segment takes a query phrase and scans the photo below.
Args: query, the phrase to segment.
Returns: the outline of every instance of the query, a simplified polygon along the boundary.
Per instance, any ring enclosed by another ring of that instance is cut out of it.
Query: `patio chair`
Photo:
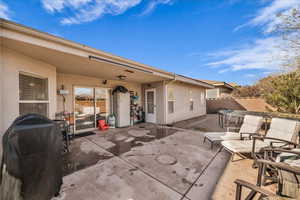
[[[295,149],[271,148],[268,148],[264,149],[264,160],[268,160],[272,162],[282,162],[293,165],[298,165],[300,168],[300,148]],[[278,174],[276,168],[275,170],[272,166],[266,165],[262,165],[262,168],[260,172],[258,182],[259,180],[259,184],[263,185],[263,186],[275,183],[279,182],[278,181],[278,175],[285,176],[289,177],[290,182],[299,183],[300,179],[300,175],[297,180],[296,178],[295,180],[296,176],[291,176],[291,177],[287,174],[283,172],[283,173]],[[288,187],[289,184],[282,184],[283,186]],[[300,189],[300,184],[299,186],[299,191]]]
[[[242,155],[246,153],[251,153],[252,157],[255,158],[255,154],[259,152],[261,148],[270,147],[268,146],[275,147],[282,147],[290,145],[295,148],[297,145],[297,139],[300,128],[299,122],[294,120],[285,119],[279,118],[273,118],[271,122],[270,128],[267,132],[265,136],[260,135],[256,134],[249,134],[253,136],[248,140],[233,140],[223,141],[222,144],[223,147],[232,154],[232,161],[235,154],[238,154],[242,159],[246,157]]]
[[[204,143],[207,139],[211,144],[211,148],[212,148],[214,143],[226,140],[242,140],[246,135],[247,137],[251,136],[251,133],[258,133],[263,123],[263,117],[259,116],[250,115],[246,115],[244,118],[243,123],[240,129],[239,128],[239,132],[234,132],[230,130],[237,130],[237,127],[228,127],[227,132],[209,132],[204,135]]]
[[[260,171],[259,169],[257,184],[255,185],[245,181],[238,179],[235,182],[237,186],[236,187],[236,200],[241,200],[242,198],[242,188],[246,188],[251,191],[249,193],[245,199],[249,200],[254,199],[258,194],[260,199],[272,200],[279,199],[299,199],[300,197],[300,187],[299,183],[300,173],[300,167],[298,167],[292,166],[286,163],[280,162],[279,163],[273,162],[266,160],[257,160],[260,166]],[[259,182],[261,170],[265,165],[267,165],[271,166],[277,170],[278,170],[278,174],[282,173],[292,175],[287,177],[295,177],[298,182],[294,185],[287,188],[283,188],[281,184],[288,180],[285,180],[286,176],[279,175],[278,178],[279,179],[276,193],[273,193],[262,188],[260,182]],[[292,195],[288,195],[286,192],[292,192]],[[284,189],[287,189],[287,191],[284,191]]]

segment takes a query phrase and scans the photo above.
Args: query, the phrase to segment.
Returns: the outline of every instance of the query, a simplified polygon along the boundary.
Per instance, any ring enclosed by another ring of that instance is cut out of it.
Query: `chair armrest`
[[[298,167],[294,167],[289,165],[285,163],[279,162],[274,162],[267,160],[262,159],[258,159],[257,162],[263,164],[270,165],[276,168],[286,171],[299,175],[300,175],[300,168]]]
[[[249,138],[250,140],[251,138],[251,137],[255,136],[259,136],[259,134],[255,133],[251,133],[241,132],[239,133],[241,137],[242,140],[244,137],[243,135],[247,135]]]
[[[276,140],[271,142],[272,143],[285,143],[290,145],[294,145],[292,146],[296,147],[298,146],[298,144],[287,140],[277,138],[269,137],[264,137],[264,139]]]
[[[253,139],[256,140],[262,140],[262,141],[266,139],[274,140],[276,140],[271,142],[276,143],[285,143],[295,146],[293,147],[297,147],[298,145],[298,144],[293,142],[282,139],[270,137],[262,136],[253,136]]]
[[[288,149],[278,148],[265,148],[264,151],[267,151],[279,153],[289,153],[293,154],[298,155],[300,156],[300,151],[296,151]]]
[[[256,133],[242,132],[239,134],[246,134],[254,136],[260,136],[260,134]]]
[[[264,195],[265,196],[275,196],[275,194],[266,190],[265,190],[260,187],[245,181],[238,179],[234,181],[236,182],[235,183],[240,186],[242,186],[251,190],[259,193]]]

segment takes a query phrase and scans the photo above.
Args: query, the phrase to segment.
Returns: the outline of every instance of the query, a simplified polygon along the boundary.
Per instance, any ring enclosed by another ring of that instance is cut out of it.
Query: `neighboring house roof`
[[[265,112],[276,111],[276,108],[273,107],[267,103],[266,102],[264,99],[258,98],[234,98],[237,103],[239,104],[248,111],[261,112]]]
[[[163,79],[176,80],[206,88],[214,88],[214,86],[206,82],[188,77],[169,72],[147,65],[131,60],[108,53],[97,49],[62,38],[43,32],[6,20],[0,18],[1,33],[0,37],[9,38],[7,39],[20,41],[28,44],[30,43],[55,50],[66,53],[72,53],[77,56],[85,57],[86,59],[104,61],[109,63],[113,65],[118,65],[121,67],[129,68],[133,70],[138,70],[138,71],[147,73],[157,77],[162,77]],[[35,38],[37,40],[33,42],[31,38]]]
[[[208,88],[210,89],[214,88],[214,85],[200,80],[198,79],[191,78],[183,75],[176,74],[176,78],[174,79],[179,80],[180,80],[184,79],[182,80],[188,79],[186,80],[194,81],[200,83],[204,85]]]
[[[212,85],[216,86],[214,87],[221,86],[231,89],[234,89],[235,86],[233,86],[230,84],[225,82],[210,80],[198,80]]]
[[[236,84],[238,83],[231,82],[229,83],[228,84],[235,88],[238,87],[240,87],[240,85]]]

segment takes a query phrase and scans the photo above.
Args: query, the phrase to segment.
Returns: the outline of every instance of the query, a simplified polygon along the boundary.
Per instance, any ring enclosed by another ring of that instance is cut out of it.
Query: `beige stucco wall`
[[[156,82],[147,84],[143,84],[143,99],[142,97],[143,105],[144,109],[145,107],[145,93],[146,89],[151,89],[155,88],[156,90],[156,123],[161,124],[165,124],[165,109],[166,111],[165,104],[165,85],[163,81],[159,81],[161,82]]]
[[[3,99],[4,95],[3,95],[4,77],[4,58],[3,53],[4,55],[4,49],[2,45],[2,39],[0,39],[0,140],[1,138],[0,142],[2,143],[2,137],[4,130],[4,121],[3,119],[4,115],[3,110],[4,106],[3,103]],[[2,148],[1,148],[0,149],[0,155],[2,155]],[[3,147],[2,146],[1,144],[0,147]]]
[[[207,99],[218,98],[220,94],[220,88],[216,88],[212,89],[207,89],[206,92],[206,97]]]
[[[174,113],[170,114],[169,115],[168,110],[166,107],[167,118],[166,116],[167,123],[171,123],[191,118],[199,116],[206,114],[206,106],[205,89],[200,87],[195,86],[179,82],[174,82],[172,83],[171,83],[166,86],[166,90],[172,89],[175,97]],[[192,98],[194,102],[194,110],[190,112],[190,99]],[[192,93],[189,92],[192,91]]]
[[[48,79],[49,103],[49,117],[52,118],[55,116],[56,106],[56,67],[32,58],[14,51],[7,48],[2,48],[1,69],[1,86],[0,93],[2,97],[0,104],[1,121],[1,136],[3,135],[5,130],[9,127],[15,118],[19,116],[19,72],[25,72],[31,74],[37,75]]]
[[[105,79],[91,77],[75,75],[69,74],[57,73],[57,89],[60,89],[63,84],[65,89],[69,91],[69,93],[66,97],[66,111],[69,112],[73,112],[74,93],[73,89],[75,86],[86,87],[94,87],[109,88],[114,89],[116,86],[121,85],[127,88],[128,90],[133,91],[139,95],[140,97],[137,104],[141,105],[141,95],[142,93],[141,84],[137,83],[121,81],[112,80],[108,80],[106,84],[104,86],[103,82]],[[57,98],[57,112],[59,112],[63,111],[63,100],[62,96],[58,95]]]

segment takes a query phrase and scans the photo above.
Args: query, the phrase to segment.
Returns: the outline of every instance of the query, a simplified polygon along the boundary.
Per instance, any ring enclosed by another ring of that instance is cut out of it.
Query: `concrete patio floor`
[[[219,146],[211,150],[209,144],[203,144],[203,132],[173,127],[163,127],[150,124],[141,124],[133,127],[117,129],[101,132],[97,130],[95,134],[84,137],[78,138],[72,141],[71,152],[66,156],[65,175],[60,199],[69,200],[77,199],[88,200],[96,199],[103,200],[187,200],[222,199],[233,199],[235,186],[234,185],[235,175],[229,172],[231,178],[226,177],[223,172],[228,169],[230,155],[225,151],[219,151]],[[209,121],[202,119],[191,121],[199,127],[202,123],[209,127],[208,123],[212,123],[210,127],[214,125],[214,116],[208,116]],[[249,168],[251,177],[256,171]],[[226,186],[226,179],[230,179],[231,183]],[[228,193],[227,190],[232,193],[224,196],[223,193]]]

